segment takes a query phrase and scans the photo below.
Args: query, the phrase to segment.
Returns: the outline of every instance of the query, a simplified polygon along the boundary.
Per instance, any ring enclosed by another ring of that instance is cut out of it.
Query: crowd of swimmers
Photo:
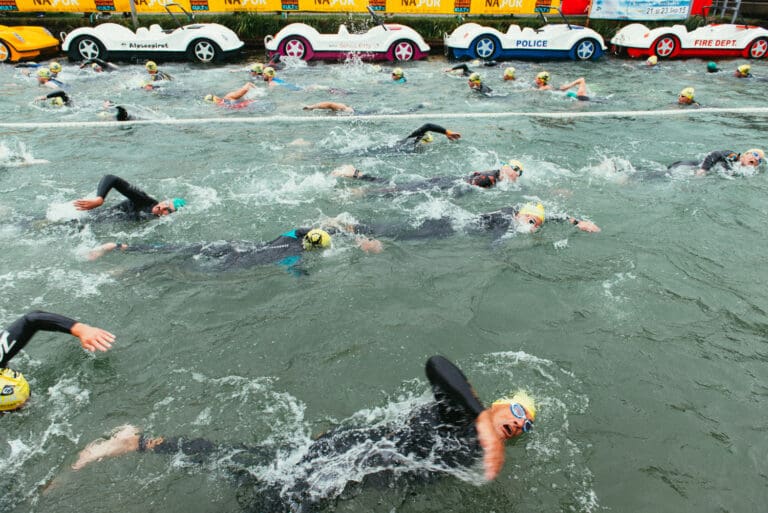
[[[536,402],[523,390],[484,406],[463,373],[443,356],[433,356],[426,362],[426,374],[434,393],[434,402],[413,412],[403,425],[385,430],[360,428],[353,433],[341,428],[326,432],[311,445],[305,458],[309,463],[331,451],[345,452],[360,440],[385,440],[404,455],[437,456],[449,467],[469,466],[480,459],[486,479],[496,478],[504,461],[504,441],[531,431],[536,419]],[[270,241],[253,243],[137,244],[115,241],[102,244],[90,254],[95,259],[113,251],[132,252],[166,252],[214,261],[222,270],[277,263],[298,274],[303,253],[330,248],[334,237],[350,237],[359,248],[370,253],[380,253],[384,247],[379,238],[392,236],[400,239],[451,236],[457,231],[449,219],[433,219],[416,226],[378,223],[349,223],[337,218],[321,220],[317,226],[291,227]],[[92,352],[109,350],[116,339],[113,333],[58,314],[37,311],[28,313],[9,325],[0,337],[0,412],[15,411],[29,402],[30,386],[21,373],[6,366],[39,330],[70,333],[80,341],[81,348]],[[91,212],[86,222],[98,222],[116,219],[147,220],[176,213],[188,203],[178,196],[158,199],[120,177],[108,173],[97,184],[96,197],[74,200],[75,209]],[[440,176],[396,186],[352,164],[344,164],[331,171],[332,176],[367,184],[365,194],[392,195],[407,191],[448,188],[460,183],[469,188],[485,189],[524,179],[524,164],[512,157],[492,169],[468,171],[465,176]],[[86,446],[73,466],[76,470],[103,458],[137,451],[164,454],[182,453],[206,457],[221,448],[219,444],[205,440],[147,435],[133,426],[123,427],[113,437]],[[500,236],[510,231],[538,231],[546,221],[560,221],[585,232],[596,233],[601,229],[592,221],[565,214],[549,215],[540,201],[505,207],[475,216],[470,229]],[[281,61],[275,58],[266,64],[254,63],[247,68],[250,80],[240,88],[220,95],[208,93],[203,100],[231,109],[248,105],[247,94],[256,87],[253,81],[263,81],[270,87],[299,88],[276,77]],[[669,167],[687,166],[702,175],[719,166],[727,172],[736,165],[757,168],[765,162],[765,151],[755,148],[740,153],[729,150],[712,151],[701,160],[679,161]],[[293,490],[277,489],[252,477],[251,485],[259,490],[258,510],[267,511],[297,510],[293,506],[306,498],[300,479]],[[35,99],[59,107],[73,104],[59,76],[63,68],[57,61],[44,66],[25,64],[26,70],[34,70],[39,85],[52,91]],[[453,143],[462,139],[459,132],[428,122],[385,149],[375,151],[422,151],[440,133]],[[444,70],[466,76],[470,90],[483,94],[493,93],[479,73],[463,63]],[[174,79],[151,60],[145,63],[147,78],[141,86],[149,91]],[[556,88],[577,101],[592,100],[583,76]],[[351,114],[355,109],[339,102],[326,101],[304,106],[307,111],[320,109]],[[118,65],[94,58],[79,67],[97,73],[117,71]],[[535,75],[531,85],[539,90],[554,90],[549,72],[543,70]],[[263,460],[276,456],[277,449],[245,448],[243,455]],[[696,105],[694,88],[688,86],[679,93],[679,104]],[[398,463],[382,454],[373,460],[370,471]],[[404,70],[398,66],[391,71],[391,81],[399,85],[408,82]],[[106,106],[117,108],[117,119],[125,122],[134,118],[122,107],[107,102]],[[120,202],[104,208],[108,196],[113,189],[125,198]],[[739,65],[734,74],[740,78],[752,78],[750,65]],[[502,68],[503,81],[517,80],[515,67]],[[644,65],[651,67],[659,65],[656,57],[650,57]],[[715,63],[708,63],[707,72],[720,71]],[[454,440],[453,444],[439,443],[442,436]]]

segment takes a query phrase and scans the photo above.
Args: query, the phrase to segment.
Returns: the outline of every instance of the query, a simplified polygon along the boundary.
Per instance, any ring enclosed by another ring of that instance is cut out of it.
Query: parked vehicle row
[[[183,58],[203,63],[217,62],[237,54],[245,45],[231,29],[215,23],[182,23],[169,8],[177,7],[193,22],[195,18],[179,4],[171,2],[164,6],[179,27],[165,30],[157,24],[132,30],[116,23],[105,23],[92,27],[82,27],[62,36],[61,49],[74,61],[93,59],[114,60],[178,59]],[[597,60],[607,49],[604,39],[592,29],[569,23],[558,8],[536,7],[543,24],[537,29],[512,24],[505,32],[475,23],[464,23],[443,38],[446,54],[455,59],[570,59],[580,61]],[[323,34],[305,23],[290,23],[276,34],[265,37],[265,46],[271,57],[276,54],[306,60],[342,60],[352,53],[367,60],[408,61],[427,57],[431,48],[416,31],[404,25],[384,23],[369,6],[369,11],[376,25],[364,32],[350,33],[345,24],[340,25],[337,33]],[[660,58],[695,57],[711,58],[726,57],[764,58],[768,52],[768,30],[755,26],[727,24],[711,24],[689,32],[683,25],[650,29],[643,24],[633,23],[622,28],[611,40],[612,50],[635,58],[654,55]],[[60,42],[42,27],[0,27],[0,62],[14,62],[56,52]],[[544,15],[554,10],[561,15],[563,23],[550,24]]]

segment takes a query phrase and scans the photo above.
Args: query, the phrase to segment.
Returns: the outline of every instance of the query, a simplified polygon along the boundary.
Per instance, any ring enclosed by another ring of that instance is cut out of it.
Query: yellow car
[[[59,41],[45,28],[33,26],[8,26],[0,25],[0,63],[9,62],[14,62],[26,59],[33,59],[44,53],[53,54],[58,51]]]

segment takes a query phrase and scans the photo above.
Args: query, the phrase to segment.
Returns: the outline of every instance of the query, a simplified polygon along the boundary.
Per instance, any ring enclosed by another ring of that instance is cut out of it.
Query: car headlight
[[[19,34],[15,32],[14,31],[14,35],[18,40],[19,42],[24,43],[25,41],[23,37]]]

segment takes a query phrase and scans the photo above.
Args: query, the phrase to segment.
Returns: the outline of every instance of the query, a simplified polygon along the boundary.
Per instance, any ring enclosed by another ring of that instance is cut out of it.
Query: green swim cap
[[[172,204],[175,211],[178,210],[186,205],[186,201],[184,199],[180,198],[174,198],[171,200]]]
[[[707,68],[708,72],[714,72],[718,71],[718,69],[717,65],[714,61],[710,61],[709,63],[708,61]]]

